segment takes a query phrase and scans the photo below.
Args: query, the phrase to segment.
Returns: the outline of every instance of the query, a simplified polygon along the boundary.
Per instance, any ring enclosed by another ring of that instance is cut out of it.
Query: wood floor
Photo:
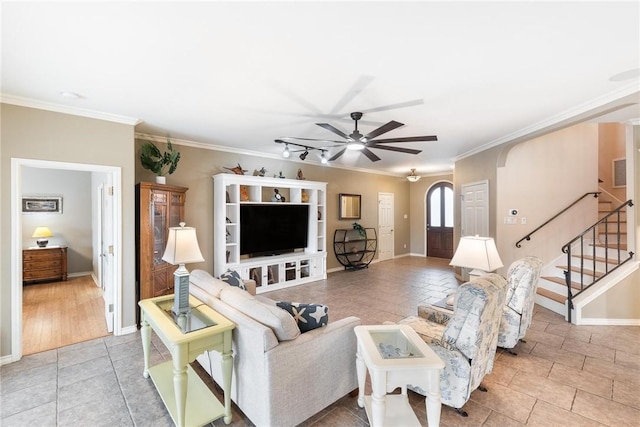
[[[102,290],[96,286],[91,276],[82,276],[67,279],[67,281],[25,285],[23,289],[23,355],[27,355],[61,347],[109,335],[104,314],[104,303],[102,297]]]

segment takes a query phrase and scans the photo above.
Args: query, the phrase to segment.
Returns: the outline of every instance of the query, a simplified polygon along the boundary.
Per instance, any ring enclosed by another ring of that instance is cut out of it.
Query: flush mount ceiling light
[[[614,75],[609,78],[610,81],[622,81],[634,79],[640,77],[640,68],[634,68]]]
[[[83,97],[79,94],[74,92],[66,91],[60,91],[59,94],[63,97],[69,99],[80,99]]]
[[[413,169],[412,167],[411,172],[406,178],[408,181],[412,182],[416,182],[422,177],[418,175],[417,176],[414,167]]]

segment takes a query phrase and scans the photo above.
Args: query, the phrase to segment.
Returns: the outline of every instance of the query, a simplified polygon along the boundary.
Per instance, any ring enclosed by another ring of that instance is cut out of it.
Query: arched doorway
[[[427,193],[426,201],[427,223],[427,256],[450,259],[453,255],[453,225],[454,221],[453,210],[453,187],[451,183],[447,182],[439,182],[432,186]]]

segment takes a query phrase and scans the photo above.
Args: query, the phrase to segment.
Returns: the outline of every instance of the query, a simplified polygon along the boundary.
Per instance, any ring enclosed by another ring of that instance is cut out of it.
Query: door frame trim
[[[22,222],[21,203],[23,172],[23,167],[29,167],[64,170],[94,172],[111,174],[115,197],[113,201],[114,216],[113,220],[114,244],[114,250],[116,254],[114,258],[113,275],[114,284],[113,288],[114,314],[114,335],[122,334],[121,314],[122,310],[122,193],[122,172],[120,167],[41,160],[21,158],[11,158],[11,262],[11,353],[10,358],[12,363],[22,358],[22,306],[23,302],[22,275]]]

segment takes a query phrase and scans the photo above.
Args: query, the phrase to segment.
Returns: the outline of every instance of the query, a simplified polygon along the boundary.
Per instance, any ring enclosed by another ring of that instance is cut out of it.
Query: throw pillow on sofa
[[[295,321],[287,312],[276,306],[265,303],[261,301],[247,292],[231,286],[222,291],[220,295],[221,300],[233,308],[252,318],[256,321],[272,329],[278,341],[283,341],[292,340],[296,338],[300,335],[300,331]]]
[[[328,321],[328,307],[321,304],[308,304],[293,302],[279,302],[275,304],[289,313],[295,320],[301,333],[303,333],[327,325]]]
[[[231,286],[237,287],[243,290],[247,290],[243,280],[239,274],[234,270],[228,270],[220,276],[220,280],[221,280],[227,283]]]

